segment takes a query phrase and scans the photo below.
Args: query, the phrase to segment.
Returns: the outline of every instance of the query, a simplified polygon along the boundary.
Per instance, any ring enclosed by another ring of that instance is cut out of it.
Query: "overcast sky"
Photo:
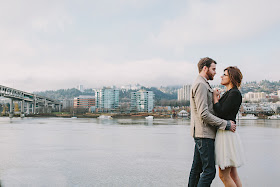
[[[88,88],[97,88],[103,86],[134,84],[139,83],[145,86],[158,86],[190,84],[197,76],[197,63],[201,57],[209,56],[217,61],[217,76],[212,84],[219,83],[223,69],[230,65],[239,66],[244,76],[244,81],[275,80],[280,80],[280,33],[280,0],[236,0],[232,1],[220,0],[173,0],[81,0],[77,1],[65,0],[48,0],[44,1],[36,0],[10,0],[0,2],[0,57],[1,63],[0,84],[26,91],[56,90],[62,88],[72,88],[80,84]]]

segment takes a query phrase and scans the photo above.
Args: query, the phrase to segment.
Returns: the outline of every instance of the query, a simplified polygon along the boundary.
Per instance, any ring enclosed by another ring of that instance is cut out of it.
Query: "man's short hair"
[[[212,63],[217,64],[216,61],[215,61],[212,59],[208,57],[204,57],[206,58],[201,58],[197,65],[198,66],[199,74],[201,72],[204,66],[208,67],[209,68],[210,67]]]

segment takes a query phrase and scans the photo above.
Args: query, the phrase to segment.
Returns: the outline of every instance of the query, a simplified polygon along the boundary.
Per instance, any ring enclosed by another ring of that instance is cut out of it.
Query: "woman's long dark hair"
[[[223,70],[226,71],[227,69],[229,76],[230,80],[233,86],[239,88],[240,88],[243,77],[242,73],[241,73],[240,69],[235,66],[230,66],[225,69]]]

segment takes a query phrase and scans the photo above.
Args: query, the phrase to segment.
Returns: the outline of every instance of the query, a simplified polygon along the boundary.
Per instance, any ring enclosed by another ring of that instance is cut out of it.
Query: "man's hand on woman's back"
[[[234,123],[235,122],[230,120],[231,124],[231,126],[230,131],[235,132],[236,130],[236,124]]]

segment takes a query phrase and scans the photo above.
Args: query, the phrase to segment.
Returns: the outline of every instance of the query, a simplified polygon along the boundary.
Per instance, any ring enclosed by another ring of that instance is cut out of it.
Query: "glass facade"
[[[154,95],[152,91],[139,91],[137,92],[132,92],[131,95],[131,109],[132,111],[147,112],[152,112],[152,111],[154,107]]]
[[[119,107],[119,91],[118,89],[104,88],[103,89],[97,90],[96,93],[96,108],[101,109],[115,109]]]

